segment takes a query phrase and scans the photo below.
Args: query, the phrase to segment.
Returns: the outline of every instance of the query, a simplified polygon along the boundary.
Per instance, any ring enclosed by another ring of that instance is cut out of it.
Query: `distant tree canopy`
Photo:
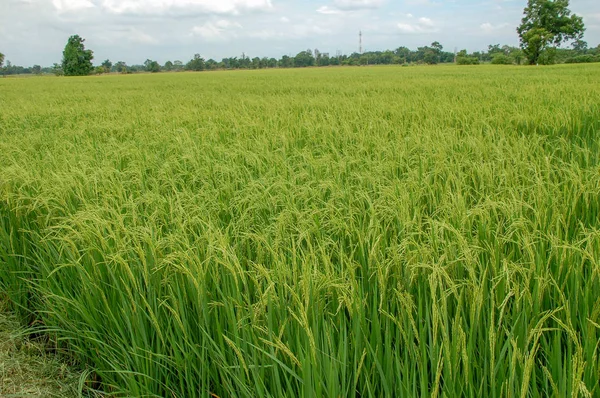
[[[569,0],[528,0],[527,6],[524,10],[524,16],[517,30],[520,38],[521,46],[529,64],[537,64],[540,60],[543,63],[552,63],[552,58],[555,54],[555,48],[550,48],[552,45],[557,46],[569,40],[581,40],[585,29],[582,18],[576,15],[571,15],[569,8]]]
[[[294,59],[294,66],[299,67],[305,67],[314,66],[315,62],[315,59],[310,49],[308,49],[297,54]]]
[[[145,70],[149,72],[154,73],[160,72],[160,66],[158,62],[153,60],[147,59],[144,63]]]
[[[2,53],[0,53],[0,68],[2,68],[4,63],[5,57],[6,56]]]
[[[205,69],[205,60],[199,55],[201,54],[195,54],[193,59],[188,62],[185,67],[186,70],[195,71],[201,71]]]
[[[112,67],[112,62],[108,59],[106,59],[101,65],[103,69],[103,73],[108,73],[111,71]]]
[[[75,35],[70,37],[63,52],[62,69],[65,76],[88,76],[93,69],[92,61],[93,57],[93,52],[90,50],[86,50],[84,44],[84,39],[77,35]]]

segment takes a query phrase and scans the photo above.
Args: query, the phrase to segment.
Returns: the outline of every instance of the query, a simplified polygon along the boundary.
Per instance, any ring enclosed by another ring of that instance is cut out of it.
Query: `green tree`
[[[573,50],[578,53],[585,54],[588,48],[588,43],[585,41],[580,39],[576,39],[572,44]]]
[[[280,67],[284,68],[288,68],[293,67],[293,58],[290,57],[286,55],[283,55],[279,62],[278,62]]]
[[[557,46],[568,40],[578,40],[582,38],[585,28],[582,18],[576,15],[571,15],[569,8],[569,0],[528,0],[527,6],[524,10],[524,16],[522,19],[521,24],[517,29],[524,54],[531,65],[536,64],[542,59],[544,64],[551,62],[551,58],[552,50],[547,54],[543,54],[552,46]]]
[[[315,59],[312,54],[312,50],[307,50],[299,53],[295,56],[294,61],[294,66],[299,67],[306,67],[313,66],[315,63]]]
[[[92,62],[93,56],[93,52],[90,50],[86,50],[83,43],[86,40],[77,35],[75,35],[70,37],[63,52],[62,68],[65,75],[68,76],[82,76],[89,75],[93,68]]]
[[[4,63],[5,55],[2,53],[0,53],[0,68],[2,68]]]
[[[144,63],[145,70],[149,72],[154,73],[160,72],[160,66],[158,62],[153,60],[147,59]]]
[[[55,63],[54,63],[51,69],[53,74],[56,76],[62,76],[64,75],[61,64]]]
[[[32,73],[38,75],[42,73],[42,69],[40,65],[33,65],[32,69]]]
[[[112,63],[110,60],[106,59],[101,65],[103,67],[104,71],[104,73],[108,73],[110,72],[112,67]]]
[[[199,55],[201,54],[195,54],[193,59],[189,61],[186,65],[185,69],[192,71],[201,71],[205,69],[205,60]]]
[[[167,71],[172,71],[174,66],[172,62],[171,61],[167,61],[164,65],[164,70]]]
[[[126,63],[122,61],[118,61],[114,66],[114,70],[115,68],[116,72],[123,73],[127,73],[127,67]]]

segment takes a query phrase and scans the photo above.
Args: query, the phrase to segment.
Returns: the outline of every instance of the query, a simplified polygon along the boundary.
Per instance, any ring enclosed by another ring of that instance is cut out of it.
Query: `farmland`
[[[600,396],[600,67],[594,65],[543,67],[385,67],[252,71],[68,78],[0,79],[0,293],[8,298],[23,323],[37,326],[92,372],[89,382],[116,396],[177,397],[315,397],[319,396],[490,397]]]

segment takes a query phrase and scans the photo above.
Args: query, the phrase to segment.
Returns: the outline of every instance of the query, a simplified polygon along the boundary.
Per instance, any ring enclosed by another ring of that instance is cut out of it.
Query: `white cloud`
[[[226,14],[237,15],[245,11],[264,11],[272,8],[272,0],[221,0],[217,1],[211,0],[94,0],[104,9],[115,14],[162,14],[172,12],[182,11],[197,12],[211,14]],[[66,0],[55,0],[58,1],[68,1]],[[76,0],[79,1],[88,1],[86,0]]]
[[[326,5],[319,7],[316,11],[321,14],[332,15],[341,14],[345,12],[350,12],[369,9],[374,9],[378,8],[382,6],[385,0],[333,0],[333,5],[331,6]]]
[[[290,21],[290,19],[284,16],[283,15],[280,19],[281,22],[285,23],[289,23]]]
[[[585,20],[589,19],[597,21],[600,21],[600,13],[593,13],[591,14],[583,14],[584,21],[585,23]]]
[[[249,37],[265,40],[277,39],[282,40],[296,39],[332,34],[330,29],[311,24],[298,24],[290,26],[290,30],[285,32],[280,30],[266,29],[250,32],[246,35]]]
[[[65,12],[76,11],[88,8],[92,8],[96,6],[88,0],[52,0],[53,6],[60,12]]]
[[[383,0],[333,0],[333,4],[339,9],[344,10],[350,10],[371,9],[375,9],[381,7],[383,4]]]
[[[135,28],[131,28],[128,35],[130,41],[135,43],[146,44],[158,44],[158,40],[155,39],[155,38],[148,34],[142,31]]]
[[[495,25],[492,24],[488,22],[487,22],[480,25],[480,29],[484,31],[486,33],[491,33],[505,28],[510,25],[507,23],[503,23]]]
[[[432,19],[425,17],[420,17],[416,22],[412,23],[398,23],[397,26],[400,32],[407,34],[413,34],[432,33],[440,31]]]
[[[199,36],[209,41],[219,41],[234,38],[238,36],[238,30],[243,28],[242,25],[236,22],[232,22],[227,20],[220,20],[216,21],[210,21],[198,26],[194,26],[191,30],[191,34],[194,36]]]
[[[318,13],[328,15],[332,15],[341,14],[342,12],[342,10],[332,7],[326,6],[322,6],[316,10]]]

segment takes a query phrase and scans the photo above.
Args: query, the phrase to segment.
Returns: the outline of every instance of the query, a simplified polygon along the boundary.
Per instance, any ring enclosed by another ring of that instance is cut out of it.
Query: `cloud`
[[[353,10],[372,9],[380,8],[383,4],[383,0],[334,0],[333,2],[334,6],[341,10]]]
[[[343,11],[339,9],[332,7],[326,6],[322,6],[316,10],[318,13],[328,15],[332,15],[341,14]]]
[[[332,34],[330,29],[311,24],[298,24],[296,25],[292,25],[289,31],[285,32],[280,30],[266,29],[246,33],[248,37],[256,38],[264,40],[273,40],[271,39],[282,40],[297,39]]]
[[[88,0],[52,0],[53,6],[60,12],[64,12],[77,11],[88,8],[93,8],[96,6]],[[25,3],[31,3],[30,1]]]
[[[91,0],[100,8],[110,13],[117,14],[130,14],[153,15],[198,13],[207,14],[221,14],[238,15],[244,12],[253,11],[265,11],[273,8],[271,0],[221,0],[217,1],[211,0]],[[56,2],[67,3],[73,2],[72,0],[52,0]],[[88,0],[74,0],[77,2],[90,1]]]
[[[153,37],[150,35],[140,30],[135,28],[131,28],[128,34],[129,40],[134,43],[147,44],[158,44],[158,40]]]
[[[199,36],[209,41],[220,41],[238,37],[238,30],[243,28],[242,25],[236,22],[232,22],[227,20],[219,20],[214,22],[212,21],[207,22],[203,25],[195,26],[191,29],[191,34],[194,36]]]
[[[409,23],[398,23],[397,26],[400,32],[407,34],[415,34],[432,33],[440,31],[436,24],[432,19],[425,17],[420,17],[417,21]]]
[[[283,15],[280,19],[281,22],[285,23],[289,23],[290,21],[290,19],[284,16]]]
[[[600,13],[593,13],[589,14],[583,14],[584,21],[585,23],[585,20],[589,19],[593,20],[598,21],[600,22]]]
[[[326,5],[319,7],[316,11],[321,14],[330,15],[334,15],[341,14],[347,12],[352,12],[356,11],[372,9],[376,9],[382,6],[385,0],[333,0],[333,5],[331,6]]]
[[[487,22],[480,25],[480,29],[484,31],[486,33],[491,33],[505,28],[510,25],[507,23],[503,23],[495,25],[488,22]]]

